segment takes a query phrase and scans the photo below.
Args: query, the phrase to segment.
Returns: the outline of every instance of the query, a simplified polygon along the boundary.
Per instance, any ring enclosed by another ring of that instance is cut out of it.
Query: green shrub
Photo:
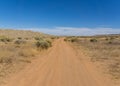
[[[108,38],[104,39],[107,41],[110,39]]]
[[[35,37],[35,40],[37,40],[36,45],[36,47],[42,49],[46,49],[52,46],[52,45],[51,41],[43,39],[42,37]]]
[[[51,42],[43,40],[39,41],[37,41],[36,44],[37,48],[44,49],[49,49],[47,48],[51,47]]]
[[[51,37],[51,39],[55,39],[57,37]]]
[[[108,44],[112,44],[112,41],[109,41]]]
[[[65,38],[64,41],[67,41],[67,38]]]
[[[1,42],[11,42],[13,40],[9,38],[4,36],[1,36],[0,39]]]
[[[43,40],[43,38],[41,37],[36,37],[33,39],[38,40]]]
[[[94,39],[90,39],[90,42],[97,42],[97,39],[93,38]]]
[[[18,39],[22,39],[22,37],[18,37]]]
[[[73,42],[77,42],[79,40],[76,38],[71,38],[70,41]]]
[[[52,42],[48,40],[45,40],[49,43],[50,47],[52,46]]]
[[[25,44],[27,42],[23,40],[17,40],[13,43],[18,44]]]

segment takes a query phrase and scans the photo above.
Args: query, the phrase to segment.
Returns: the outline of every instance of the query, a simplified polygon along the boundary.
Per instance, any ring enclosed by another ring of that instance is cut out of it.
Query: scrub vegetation
[[[119,34],[117,35],[112,35],[96,36],[86,36],[80,37],[82,36],[76,37],[67,37],[63,40],[71,42],[76,46],[78,47],[76,48],[81,48],[81,47],[85,50],[83,50],[86,54],[87,55],[90,57],[91,57],[91,61],[94,62],[98,62],[98,63],[103,65],[101,66],[105,69],[104,73],[105,72],[110,75],[113,76],[111,77],[118,80],[119,79],[120,81],[120,36]]]
[[[15,30],[0,30],[0,83],[2,83],[3,78],[7,77],[9,74],[15,72],[21,68],[23,68],[23,64],[24,65],[28,63],[31,63],[31,60],[36,57],[36,56],[40,54],[40,51],[44,50],[42,49],[47,49],[52,46],[52,40],[53,42],[52,36],[41,33],[29,31]]]

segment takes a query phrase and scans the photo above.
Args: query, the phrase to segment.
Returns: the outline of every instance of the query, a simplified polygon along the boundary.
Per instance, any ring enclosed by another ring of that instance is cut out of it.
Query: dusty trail
[[[54,44],[54,46],[50,49],[47,52],[45,56],[45,54],[41,57],[37,59],[37,60],[30,64],[23,70],[18,74],[13,76],[5,86],[111,86],[107,83],[105,83],[104,79],[100,77],[101,75],[94,71],[94,67],[89,63],[83,62],[85,61],[81,59],[85,56],[81,54],[77,54],[73,48],[70,45],[63,41],[63,39],[58,39]]]

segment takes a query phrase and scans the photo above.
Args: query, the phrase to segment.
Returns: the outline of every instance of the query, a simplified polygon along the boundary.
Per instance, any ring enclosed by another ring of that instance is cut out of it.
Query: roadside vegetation
[[[39,50],[43,49],[47,49],[52,46],[52,44],[50,40],[48,40],[41,38],[34,38],[37,40],[36,45],[36,46],[38,49]]]
[[[25,31],[9,30],[0,30],[0,84],[3,83],[3,78],[7,77],[10,73],[13,73],[20,69],[24,67],[23,65],[27,64],[32,62],[32,58],[33,59],[39,55],[42,50],[45,50],[52,46],[53,36],[51,36],[35,32],[29,31]]]
[[[105,70],[104,72],[105,72],[110,75],[111,75],[113,79],[115,79],[120,80],[120,35],[106,35],[104,36],[94,36],[88,37],[90,36],[86,37],[88,36],[84,37],[66,37],[64,40],[72,43],[77,46],[77,48],[83,47],[84,48],[84,52],[91,57],[91,61],[93,62],[97,62],[103,66]]]

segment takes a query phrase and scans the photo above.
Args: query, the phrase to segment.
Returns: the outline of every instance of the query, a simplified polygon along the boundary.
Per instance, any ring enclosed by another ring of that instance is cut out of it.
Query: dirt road
[[[23,70],[19,73],[14,75],[5,86],[112,86],[108,84],[94,68],[94,67],[91,63],[84,61],[85,56],[83,54],[79,53],[79,54],[67,43],[62,40],[64,39],[58,39],[53,45],[53,47],[51,48],[44,54],[36,60],[30,64]]]

